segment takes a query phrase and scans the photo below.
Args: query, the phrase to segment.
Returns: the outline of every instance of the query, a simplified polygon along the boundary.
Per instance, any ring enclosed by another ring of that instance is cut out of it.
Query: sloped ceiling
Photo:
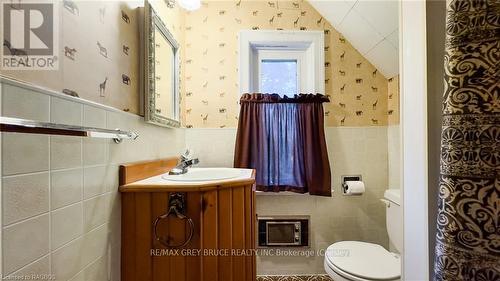
[[[326,19],[367,59],[386,77],[390,78],[399,74],[398,49],[398,25],[399,21],[397,0],[357,0],[308,0],[309,3]]]

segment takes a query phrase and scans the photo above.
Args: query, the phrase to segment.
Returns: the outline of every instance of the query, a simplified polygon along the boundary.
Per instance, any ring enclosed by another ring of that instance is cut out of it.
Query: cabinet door
[[[255,248],[255,219],[254,193],[251,186],[236,186],[230,188],[200,192],[186,192],[186,215],[193,220],[195,229],[191,242],[181,250],[200,250],[199,254],[191,255],[152,255],[152,250],[170,250],[154,239],[153,224],[156,218],[167,211],[169,193],[165,192],[143,193],[124,193],[122,203],[122,280],[127,281],[242,281],[255,281],[255,256],[249,256],[241,253],[252,253]],[[189,226],[186,222],[172,216],[161,221],[158,227],[158,234],[175,244],[184,241],[189,234]]]
[[[201,243],[202,251],[201,255],[202,263],[202,271],[203,281],[207,280],[218,280],[218,258],[214,251],[218,249],[218,233],[219,235],[218,226],[218,190],[203,192],[202,206],[201,231]]]

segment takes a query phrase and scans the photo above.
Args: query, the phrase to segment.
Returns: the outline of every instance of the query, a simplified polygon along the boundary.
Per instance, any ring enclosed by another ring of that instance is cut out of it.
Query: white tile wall
[[[109,190],[110,186],[107,186],[108,179],[106,177],[106,172],[107,166],[97,166],[95,167],[84,167],[84,175],[83,182],[84,186],[83,190],[83,194],[84,200],[104,193]]]
[[[48,255],[41,258],[19,270],[10,275],[11,276],[45,276],[49,277],[50,275],[50,259]],[[44,279],[48,280],[50,279],[46,278]]]
[[[101,128],[106,127],[106,111],[103,110],[95,107],[94,106],[84,105],[83,114],[83,125],[86,126]]]
[[[51,179],[51,205],[52,209],[63,207],[70,204],[78,202],[82,200],[83,184],[83,168],[77,168],[75,169],[52,171],[50,179]]]
[[[82,124],[83,105],[78,103],[55,97],[51,97],[51,109],[50,116],[51,122],[78,126]],[[72,114],[68,114],[68,112],[72,112]]]
[[[385,207],[379,200],[388,186],[388,136],[387,127],[359,127],[355,128],[335,127],[330,127],[325,130],[333,180],[334,194],[331,198],[302,195],[280,196],[281,195],[257,196],[257,213],[264,216],[273,215],[311,215],[311,249],[316,250],[326,249],[332,243],[343,240],[358,240],[376,243],[388,248],[388,239],[385,227]],[[236,129],[186,129],[186,146],[194,150],[195,156],[200,157],[200,166],[232,166],[233,159]],[[262,256],[257,258],[257,268],[258,274],[305,274],[324,273],[323,266],[323,257],[319,256],[307,257],[266,257]],[[366,192],[362,197],[342,196],[340,188],[340,176],[361,174],[366,185]]]
[[[25,88],[21,88],[11,85],[4,85],[2,93],[2,115],[9,117],[48,122],[50,119],[49,111],[50,103],[50,97],[45,95],[40,95],[35,91]]]
[[[89,280],[107,280],[108,273],[107,272],[107,263],[108,261],[106,256],[102,256],[91,264],[81,273],[76,276],[72,281],[75,280],[80,280],[84,281]]]
[[[401,172],[401,164],[400,166],[401,161],[400,156],[401,158],[401,152],[400,147],[401,149],[400,140],[401,142],[400,133],[400,125],[393,125],[388,127],[388,176],[389,188],[400,188],[401,186],[400,176]]]
[[[232,167],[233,165],[234,152],[236,136],[236,128],[224,128],[220,129],[208,128],[202,128],[200,129],[190,129],[186,130],[186,147],[190,149],[194,157],[198,157],[201,162],[197,165],[200,167]]]
[[[59,280],[67,280],[71,278],[84,268],[86,264],[84,262],[82,257],[81,252],[84,246],[82,237],[74,240],[67,244],[63,247],[51,253],[51,273],[55,275]]]
[[[141,117],[77,99],[0,78],[0,84],[2,116],[48,121],[73,125],[82,125],[135,131],[141,136],[135,141],[124,140],[122,144],[116,144],[111,140],[9,133],[2,133],[1,164],[2,253],[0,275],[5,276],[19,276],[37,274],[51,274],[57,280],[120,280],[120,227],[121,207],[118,186],[118,166],[122,163],[180,155],[185,146],[184,129],[168,129],[146,124]]]
[[[4,177],[2,182],[3,212],[3,224],[9,224],[47,212],[49,209],[49,172],[43,172],[41,173],[36,173]]]
[[[50,248],[49,243],[50,240],[49,235],[50,229],[49,216],[47,213],[3,228],[3,247],[2,251],[3,259],[3,270],[6,275],[40,258],[48,253]]]
[[[107,160],[107,144],[106,140],[100,139],[83,139],[83,162],[85,166],[94,165],[99,165],[106,164]]]
[[[78,201],[78,203],[65,207],[57,209],[51,213],[51,248],[56,249],[72,240],[77,238],[83,234],[83,226],[82,207],[82,203]]]
[[[2,133],[2,175],[10,175],[45,171],[49,169],[49,137],[45,135],[24,135],[12,133]]]
[[[50,157],[51,169],[60,169],[80,167],[82,164],[82,139],[69,136],[50,136]]]
[[[85,201],[83,206],[84,228],[85,232],[87,232],[102,224],[107,221],[108,216],[107,214],[109,203],[110,198],[108,194],[104,194]]]

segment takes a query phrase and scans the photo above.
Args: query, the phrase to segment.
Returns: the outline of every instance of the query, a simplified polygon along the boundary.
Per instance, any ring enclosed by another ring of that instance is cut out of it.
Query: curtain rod
[[[119,143],[124,139],[130,139],[134,140],[138,138],[138,134],[134,132],[123,131],[118,129],[106,129],[91,127],[78,126],[44,122],[38,121],[7,117],[0,117],[0,131],[5,132],[40,134],[75,136],[85,137],[102,138],[113,139],[115,143]]]

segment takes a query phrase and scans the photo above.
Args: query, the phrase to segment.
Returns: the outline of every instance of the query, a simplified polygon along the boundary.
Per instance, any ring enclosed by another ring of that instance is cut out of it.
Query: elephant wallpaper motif
[[[91,1],[65,0],[53,2],[58,3],[60,13],[59,26],[60,62],[58,71],[16,71],[2,70],[2,75],[74,96],[136,114],[140,113],[139,104],[140,90],[140,24],[143,19],[139,17],[138,8],[144,7],[144,1]],[[181,27],[183,17],[183,13],[179,7],[168,8],[163,0],[154,0],[150,3],[165,22],[167,27],[178,41],[182,42],[183,35]]]
[[[60,4],[59,35],[60,52],[59,57],[59,69],[55,71],[1,71],[5,75],[23,81],[35,84],[53,90],[102,104],[108,105],[124,111],[139,113],[139,31],[136,7],[142,5],[140,1],[133,2],[101,1],[79,1],[65,0],[55,2]]]
[[[387,91],[388,97],[388,103],[387,107],[388,123],[390,125],[395,125],[399,124],[400,112],[399,108],[400,104],[399,91],[399,76],[394,76],[396,77],[389,78],[388,81],[388,93]]]
[[[185,58],[183,65],[186,74],[184,78],[183,113],[185,127],[212,127],[217,128],[236,127],[239,110],[238,59],[238,31],[243,30],[323,30],[325,35],[325,75],[326,93],[332,102],[324,104],[327,126],[370,126],[387,125],[390,118],[399,122],[397,101],[389,110],[388,105],[388,80],[367,60],[306,1],[204,1],[200,10],[187,13],[185,17]],[[392,98],[397,99],[397,78],[392,81]]]
[[[139,112],[139,99],[137,94],[139,90],[139,44],[137,36],[138,32],[138,20],[136,10],[126,2],[98,1],[93,2],[83,1],[74,1],[64,0],[61,11],[63,24],[61,26],[61,40],[64,50],[73,50],[74,55],[66,54],[62,57],[62,88],[76,92],[80,97],[103,104],[109,105],[118,109],[135,113]]]
[[[139,113],[139,31],[136,7],[143,4],[139,1],[132,2],[124,1],[83,1],[65,0],[63,1],[55,1],[59,6],[60,15],[59,24],[59,69],[55,71],[13,71],[3,70],[2,74],[13,78],[67,94],[102,104],[108,105],[124,111]]]
[[[180,77],[181,107],[181,121],[186,128],[203,127],[221,128],[237,126],[239,110],[238,61],[238,31],[243,30],[323,30],[325,37],[325,94],[330,97],[331,102],[325,104],[326,126],[380,126],[399,123],[399,104],[398,77],[386,78],[367,60],[306,1],[203,1],[200,9],[189,13],[176,5],[170,9],[163,0],[152,0],[151,4],[180,45],[181,71]],[[144,1],[86,1],[60,0],[59,71],[15,71],[1,70],[3,75],[70,95],[75,96],[136,114],[140,112],[140,22],[137,8],[144,6]]]

